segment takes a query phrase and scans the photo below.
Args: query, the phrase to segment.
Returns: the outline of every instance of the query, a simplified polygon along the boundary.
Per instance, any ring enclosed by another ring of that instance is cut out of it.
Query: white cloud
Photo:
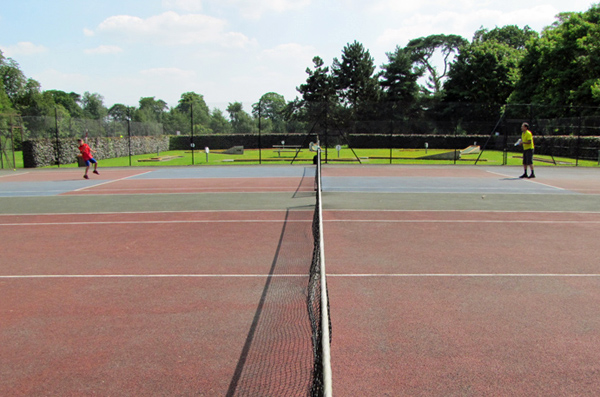
[[[202,0],[163,0],[162,3],[163,7],[170,10],[177,9],[188,12],[198,12],[202,10]]]
[[[288,43],[286,44],[282,44],[262,51],[262,58],[269,62],[280,62],[293,63],[310,61],[314,56],[316,49],[312,46],[301,45],[296,43]]]
[[[123,52],[123,51],[120,47],[111,45],[101,45],[97,47],[92,49],[88,49],[84,50],[84,53],[89,54],[101,54],[99,55],[106,54],[113,54]]]
[[[84,27],[83,32],[86,37],[93,37],[95,35],[94,31],[86,28],[85,29]]]
[[[48,51],[47,48],[42,45],[36,45],[30,42],[18,42],[16,45],[4,47],[0,47],[5,56],[10,57],[21,56],[34,55],[46,52]]]
[[[290,11],[297,11],[306,8],[311,4],[311,0],[233,0],[215,0],[219,2],[225,2],[231,5],[238,9],[243,17],[251,19],[257,19],[263,16],[264,13],[271,12],[282,13]]]
[[[62,90],[66,92],[82,92],[91,90],[86,86],[90,81],[89,77],[86,75],[78,73],[67,73],[52,69],[46,69],[34,75],[33,78],[42,83],[43,89],[46,90],[55,89]]]
[[[419,13],[398,22],[399,28],[389,28],[384,30],[377,40],[377,47],[393,49],[398,45],[404,46],[412,39],[433,34],[455,34],[460,35],[470,41],[474,33],[482,26],[487,29],[509,25],[516,25],[522,28],[526,25],[539,32],[545,27],[549,25],[548,21],[552,20],[559,11],[551,5],[542,5],[527,8],[504,11],[497,9],[482,8],[469,11],[443,11],[429,14],[425,13]]]
[[[140,71],[143,76],[155,78],[183,79],[187,79],[196,76],[196,72],[188,70],[184,70],[177,68],[153,68]]]
[[[121,15],[109,17],[99,25],[97,31],[101,33],[116,35],[130,41],[137,41],[157,43],[164,45],[183,45],[207,43],[230,46],[245,46],[253,41],[241,33],[226,31],[226,20],[200,14],[193,14],[181,15],[171,10],[162,14],[144,19],[135,16]]]

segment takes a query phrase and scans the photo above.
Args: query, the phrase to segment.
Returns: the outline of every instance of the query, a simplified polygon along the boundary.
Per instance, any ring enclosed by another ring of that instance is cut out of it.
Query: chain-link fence
[[[20,139],[19,117],[13,114],[5,115],[0,114],[0,169],[13,169],[17,167],[17,162],[15,150],[15,139]]]
[[[536,156],[545,156],[542,161],[550,163],[580,165],[581,160],[600,162],[600,109],[572,109],[531,105],[508,105],[437,103],[427,106],[396,103],[363,104],[356,109],[320,103],[304,104],[276,120],[254,117],[255,124],[244,130],[228,134],[213,134],[207,126],[193,124],[191,114],[188,130],[168,134],[164,131],[175,131],[172,126],[155,123],[142,123],[130,121],[105,121],[64,117],[0,117],[2,160],[11,157],[12,148],[23,153],[24,167],[36,167],[77,163],[77,138],[84,138],[96,152],[95,157],[99,160],[121,158],[127,159],[120,165],[147,165],[136,156],[151,154],[157,157],[168,151],[183,151],[187,164],[203,164],[205,150],[237,152],[233,148],[251,151],[252,155],[243,161],[265,162],[270,161],[295,161],[300,149],[308,149],[310,142],[319,142],[324,151],[323,157],[325,162],[337,160],[336,151],[341,147],[351,151],[346,160],[360,162],[360,150],[381,149],[380,153],[370,156],[388,163],[396,163],[406,160],[400,150],[444,150],[452,153],[444,158],[457,164],[468,148],[475,147],[480,154],[473,163],[477,163],[482,152],[499,152],[503,157],[501,164],[508,164],[510,159],[521,155],[521,149],[513,144],[521,137],[520,125],[527,121],[534,135]],[[555,157],[566,158],[570,161],[556,162]],[[558,113],[569,117],[556,117]]]

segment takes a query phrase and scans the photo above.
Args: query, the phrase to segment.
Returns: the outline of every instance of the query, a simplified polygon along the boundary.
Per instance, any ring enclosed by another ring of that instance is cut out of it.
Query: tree
[[[0,79],[1,79],[5,94],[7,95],[13,106],[15,109],[20,96],[24,94],[25,87],[27,83],[27,80],[16,61],[10,58],[5,58],[0,50]]]
[[[165,114],[166,110],[168,110],[168,106],[166,102],[162,100],[158,100],[153,97],[142,97],[139,102],[139,107],[135,113],[134,120],[138,122],[157,123],[161,123]]]
[[[252,114],[257,120],[260,116],[260,119],[269,122],[270,128],[266,128],[262,125],[260,127],[267,131],[271,130],[280,133],[285,131],[284,112],[286,105],[285,98],[281,95],[270,91],[262,96],[258,103],[253,104]]]
[[[380,84],[383,90],[383,100],[390,102],[395,102],[414,103],[418,94],[419,87],[417,81],[422,75],[422,70],[413,68],[413,64],[410,52],[398,46],[393,53],[387,53],[388,63],[382,66],[382,70]]]
[[[176,105],[176,110],[187,115],[191,114],[190,113],[190,108],[193,108],[194,116],[194,123],[208,128],[210,121],[210,111],[205,101],[203,96],[194,92],[188,92],[183,94],[182,94],[177,106]]]
[[[212,112],[211,116],[210,127],[213,133],[222,134],[226,134],[231,133],[232,129],[231,125],[225,117],[222,110],[215,108]]]
[[[256,130],[253,121],[249,114],[244,111],[242,103],[238,102],[228,103],[227,111],[230,117],[233,133],[245,134],[252,133]]]
[[[12,103],[11,102],[9,98],[4,89],[4,86],[2,80],[0,80],[0,114],[5,113],[9,113],[13,111]]]
[[[559,15],[555,23],[543,31],[540,37],[529,42],[527,46],[527,53],[520,64],[521,76],[510,99],[510,103],[534,103],[546,105],[555,108],[549,111],[548,116],[566,116],[576,107],[600,106],[600,61],[600,5],[593,5],[588,11],[581,13],[564,13]]]
[[[332,67],[332,74],[337,95],[343,105],[351,110],[352,114],[364,116],[372,111],[380,96],[380,89],[378,81],[378,76],[374,75],[375,69],[374,61],[368,50],[365,49],[361,43],[356,41],[345,46],[340,61],[335,57]]]
[[[107,108],[104,105],[104,98],[100,94],[96,93],[92,93],[85,91],[81,100],[82,104],[83,114],[85,118],[88,118],[98,120],[103,120],[107,116],[108,112]]]
[[[42,92],[40,83],[33,79],[28,79],[17,100],[17,107],[21,114],[25,116],[54,116],[55,114],[56,105],[51,95],[46,92]],[[63,109],[63,113],[69,115],[67,111]]]
[[[335,90],[331,76],[329,72],[329,68],[325,66],[323,61],[320,57],[316,56],[312,59],[314,71],[307,67],[306,72],[308,76],[306,84],[300,85],[297,89],[305,102],[329,102],[335,95]]]
[[[482,28],[476,31],[471,44],[482,43],[488,41],[493,41],[505,44],[512,48],[520,50],[524,50],[527,44],[530,40],[538,37],[538,33],[533,30],[528,26],[526,26],[522,29],[515,25],[506,25],[506,26],[489,30]]]
[[[71,117],[79,118],[83,117],[83,110],[80,105],[81,101],[81,95],[73,92],[67,93],[63,91],[57,90],[48,90],[44,93],[48,93],[53,99],[56,104],[61,106],[68,112]]]
[[[130,107],[123,104],[114,104],[108,111],[108,117],[115,121],[122,122],[126,122],[133,115],[135,111],[135,107]]]
[[[411,40],[405,48],[411,54],[414,64],[418,67],[423,68],[423,72],[427,72],[427,78],[426,87],[422,87],[425,93],[436,95],[440,93],[442,88],[444,78],[445,78],[452,60],[451,56],[458,52],[460,48],[469,42],[462,37],[457,35],[449,35],[439,34],[437,35],[432,35]],[[440,74],[434,64],[432,58],[437,51],[441,51],[443,63],[443,70]]]
[[[526,53],[525,43],[536,34],[527,27],[523,29],[511,25],[489,31],[482,29],[477,31],[471,44],[462,47],[448,73],[448,78],[444,85],[445,102],[467,102],[481,104],[496,104],[491,107],[496,109],[507,102],[519,78],[519,63]]]
[[[387,64],[382,65],[382,71],[380,75],[380,85],[382,88],[382,101],[379,106],[380,116],[389,120],[400,119],[408,119],[414,112],[418,105],[419,86],[417,82],[422,75],[422,70],[419,68],[414,68],[410,53],[403,48],[397,47],[393,53],[387,53],[388,60]]]

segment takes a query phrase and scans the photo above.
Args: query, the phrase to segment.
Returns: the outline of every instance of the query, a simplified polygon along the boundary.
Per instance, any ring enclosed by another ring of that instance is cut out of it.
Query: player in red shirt
[[[94,168],[93,173],[99,175],[97,168],[97,161],[93,157],[91,153],[92,151],[90,147],[85,143],[83,139],[78,139],[79,146],[78,148],[81,154],[82,159],[85,161],[86,167],[84,177],[85,179],[89,179],[88,175],[88,171],[91,163],[94,163]]]

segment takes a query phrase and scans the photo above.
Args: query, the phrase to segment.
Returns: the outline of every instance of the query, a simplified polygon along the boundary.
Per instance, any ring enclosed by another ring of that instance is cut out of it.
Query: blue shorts
[[[91,162],[92,163],[96,164],[98,162],[93,158],[90,159],[85,161],[86,166],[90,166]]]

